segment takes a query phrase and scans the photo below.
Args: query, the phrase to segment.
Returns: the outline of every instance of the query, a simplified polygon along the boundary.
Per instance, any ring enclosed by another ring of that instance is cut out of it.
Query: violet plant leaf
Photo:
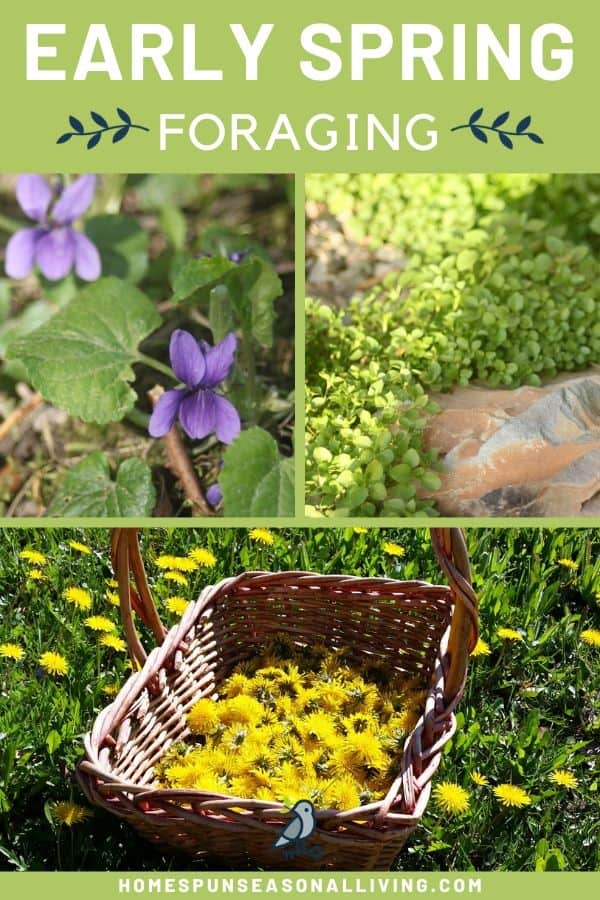
[[[42,326],[11,343],[7,350],[7,360],[20,360],[33,387],[48,401],[85,421],[101,424],[120,420],[133,406],[137,396],[129,384],[135,379],[132,365],[138,358],[138,347],[141,341],[161,325],[161,318],[154,305],[137,288],[115,278],[103,278],[81,291],[75,299]]]
[[[225,516],[294,516],[294,461],[281,456],[276,442],[268,432],[257,426],[241,432],[225,452],[219,482],[223,498],[223,510]]]

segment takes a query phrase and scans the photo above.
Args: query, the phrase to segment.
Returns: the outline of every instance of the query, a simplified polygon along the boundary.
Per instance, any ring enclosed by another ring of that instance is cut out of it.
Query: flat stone
[[[475,387],[459,388],[449,394],[434,397],[442,409],[432,420],[425,433],[426,447],[438,449],[446,466],[441,488],[432,495],[440,512],[446,515],[501,516],[558,516],[597,515],[600,504],[600,373],[595,369],[578,376],[564,376],[540,388],[525,387],[514,390],[491,390]]]

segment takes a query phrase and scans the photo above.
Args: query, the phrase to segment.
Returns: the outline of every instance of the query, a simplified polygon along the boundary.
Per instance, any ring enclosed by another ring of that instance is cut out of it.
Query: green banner
[[[385,1],[369,6],[354,0],[335,6],[309,0],[301,4],[231,2],[213,5],[106,0],[98,11],[62,0],[51,5],[37,0],[8,7],[4,15],[0,61],[2,81],[14,111],[3,127],[2,166],[4,170],[61,171],[314,171],[407,169],[417,171],[596,171],[599,123],[590,107],[597,74],[598,9],[583,0],[522,3],[518,0],[492,5],[465,0],[451,4],[436,0],[412,6]]]
[[[7,896],[13,896],[16,890],[23,900],[37,900],[41,895],[47,900],[69,900],[81,897],[83,891],[88,900],[107,900],[111,898],[162,895],[186,895],[200,898],[236,896],[283,896],[287,897],[364,896],[375,898],[412,895],[475,895],[491,900],[504,900],[509,891],[512,900],[528,900],[542,891],[546,900],[558,900],[571,891],[581,900],[597,896],[598,879],[593,873],[442,873],[405,872],[389,873],[265,873],[261,872],[235,873],[154,873],[57,873],[50,879],[44,873],[10,874],[0,875],[0,889]]]

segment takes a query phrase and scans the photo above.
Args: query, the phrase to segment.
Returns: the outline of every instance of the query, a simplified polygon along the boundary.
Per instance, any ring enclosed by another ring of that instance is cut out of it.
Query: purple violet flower
[[[168,433],[177,418],[186,433],[193,439],[202,439],[214,432],[219,441],[227,444],[232,442],[242,428],[237,410],[229,401],[212,390],[226,379],[233,364],[236,347],[236,337],[232,332],[213,348],[203,341],[198,342],[189,332],[177,328],[171,335],[169,351],[172,370],[186,387],[165,391],[158,400],[149,422],[149,432],[152,437],[161,437]]]
[[[220,483],[216,482],[207,488],[206,493],[206,499],[209,504],[214,508],[215,508],[221,503],[222,499],[222,492],[219,484]]]
[[[72,223],[82,216],[92,202],[96,184],[96,175],[82,175],[72,182],[57,198],[50,212],[50,206],[54,197],[52,188],[41,175],[25,174],[18,177],[16,189],[17,200],[23,212],[37,223],[37,227],[21,229],[11,236],[6,248],[5,267],[6,274],[13,278],[22,278],[30,274],[36,264],[44,276],[51,281],[57,281],[63,278],[75,267],[76,274],[84,281],[94,281],[101,275],[101,264],[98,249],[87,236],[71,227]]]

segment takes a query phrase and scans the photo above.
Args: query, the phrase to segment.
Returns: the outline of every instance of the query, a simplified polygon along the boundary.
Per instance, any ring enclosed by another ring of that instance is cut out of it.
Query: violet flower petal
[[[46,180],[40,174],[24,174],[19,176],[16,186],[16,195],[18,203],[25,214],[35,221],[42,223],[45,219],[52,197],[52,189]]]
[[[36,248],[38,241],[46,232],[41,228],[28,228],[20,230],[11,236],[7,244],[5,254],[5,273],[12,278],[22,278],[30,274],[34,268]]]
[[[218,506],[222,500],[222,492],[218,482],[216,482],[207,488],[205,495],[206,499],[209,504],[214,508]]]
[[[75,260],[75,245],[72,229],[64,227],[54,229],[45,233],[39,240],[36,246],[36,260],[42,273],[48,280],[55,281],[62,279],[72,270]]]
[[[193,439],[202,439],[215,431],[216,419],[216,395],[210,391],[200,389],[191,393],[182,401],[179,411],[179,420],[185,432]]]
[[[163,436],[169,432],[175,421],[182,401],[187,392],[186,389],[175,389],[164,392],[158,400],[150,418],[148,429],[151,437],[158,438]]]
[[[192,388],[198,386],[202,381],[205,375],[206,369],[205,357],[196,339],[188,332],[181,329],[176,329],[171,336],[169,350],[171,366],[178,379]]]
[[[76,273],[82,280],[89,281],[93,281],[99,278],[101,273],[101,264],[100,255],[94,243],[84,234],[73,229],[71,231],[75,247],[75,269]]]
[[[96,175],[87,174],[81,176],[71,183],[63,192],[55,204],[52,213],[53,221],[61,225],[68,225],[82,216],[92,202],[96,185]]]
[[[202,381],[202,387],[212,388],[224,380],[227,376],[233,364],[237,342],[235,334],[231,331],[223,340],[213,347],[202,341],[202,347],[206,362],[206,372]]]
[[[214,399],[216,412],[215,429],[216,435],[219,441],[226,444],[231,443],[241,430],[241,424],[239,414],[231,402],[225,398],[215,394]]]

